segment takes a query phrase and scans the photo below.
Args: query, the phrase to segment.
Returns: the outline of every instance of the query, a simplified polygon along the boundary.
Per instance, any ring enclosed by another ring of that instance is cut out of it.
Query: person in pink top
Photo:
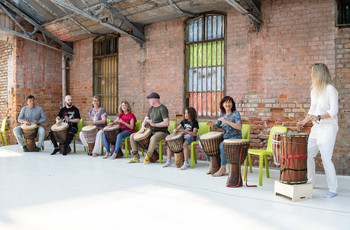
[[[115,149],[113,155],[109,159],[113,159],[117,158],[117,154],[120,147],[121,147],[122,141],[124,139],[134,133],[135,133],[136,118],[134,114],[132,113],[131,112],[131,108],[130,104],[126,101],[122,101],[120,106],[119,107],[119,115],[118,117],[115,121],[110,123],[110,125],[114,125],[118,124],[121,128],[121,132],[117,135]],[[105,134],[103,134],[104,142],[106,150],[106,154],[104,158],[106,159],[107,158],[111,155],[110,150],[109,142],[108,141]]]

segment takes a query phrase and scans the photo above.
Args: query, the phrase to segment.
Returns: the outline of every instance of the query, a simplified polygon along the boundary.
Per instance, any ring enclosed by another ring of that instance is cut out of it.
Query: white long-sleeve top
[[[338,116],[337,118],[338,110],[338,93],[334,86],[330,85],[327,85],[326,88],[323,93],[316,98],[314,90],[311,90],[311,104],[310,109],[308,114],[317,116],[322,114],[327,113],[331,116],[331,118],[323,119],[322,118],[320,124],[334,124],[338,125]]]

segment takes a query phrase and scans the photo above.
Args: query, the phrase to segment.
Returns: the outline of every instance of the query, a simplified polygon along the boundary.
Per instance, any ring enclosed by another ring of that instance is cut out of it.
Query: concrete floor
[[[240,227],[247,229],[350,229],[350,176],[338,176],[339,195],[331,199],[322,198],[327,189],[324,175],[317,175],[317,183],[313,191],[313,198],[297,202],[293,202],[286,197],[274,195],[274,182],[279,176],[279,170],[270,170],[271,178],[264,178],[263,186],[255,188],[246,187],[236,188],[225,188],[227,176],[216,178],[205,175],[208,166],[207,162],[198,162],[195,168],[182,171],[174,167],[163,168],[157,163],[149,165],[137,164],[127,164],[128,159],[105,160],[100,157],[94,158],[84,155],[82,145],[77,146],[78,154],[59,155],[51,156],[52,146],[47,140],[45,151],[37,153],[23,153],[21,148],[16,145],[0,147],[0,230],[22,230],[31,229],[35,230],[102,229],[215,229],[222,227],[227,229]],[[253,168],[253,173],[248,175],[248,184],[258,184],[258,168]]]

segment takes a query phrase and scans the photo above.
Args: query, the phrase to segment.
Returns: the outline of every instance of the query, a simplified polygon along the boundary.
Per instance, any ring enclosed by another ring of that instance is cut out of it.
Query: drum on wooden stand
[[[88,144],[88,148],[89,148],[88,152],[91,154],[94,148],[96,136],[97,134],[97,127],[94,125],[87,125],[89,126],[84,126],[81,131],[82,132],[85,139]]]
[[[183,165],[184,161],[183,145],[184,141],[184,137],[183,133],[178,133],[174,134],[167,135],[165,139],[167,144],[169,148],[174,154],[175,161],[175,165],[178,169],[179,168]]]
[[[22,124],[21,127],[23,134],[23,135],[26,140],[26,147],[28,151],[34,151],[36,148],[35,139],[37,135],[38,131],[38,127],[37,124],[33,123],[29,124],[31,125]]]
[[[229,187],[241,187],[242,185],[241,166],[246,158],[247,155],[250,142],[248,140],[244,139],[226,139],[223,141],[223,145],[224,153],[228,163],[231,164],[231,168],[228,179],[227,180],[226,186]]]
[[[281,158],[281,135],[285,133],[286,132],[277,132],[272,134],[272,148],[274,163],[276,166],[280,166]]]
[[[220,144],[223,140],[223,133],[221,132],[210,132],[204,134],[200,136],[200,142],[205,153],[210,157],[211,167],[211,173],[212,175],[217,172],[220,168],[221,164],[220,149]]]
[[[307,182],[307,154],[308,134],[304,133],[285,133],[281,135],[281,159],[280,178],[280,182],[287,184],[302,184]]]
[[[60,152],[62,154],[64,150],[65,143],[66,141],[67,133],[69,126],[67,123],[62,122],[57,125],[55,124],[51,126],[51,130],[53,131],[53,134],[56,140],[59,144]],[[69,145],[68,145],[67,149],[67,153],[70,153],[71,151],[71,149]]]
[[[133,138],[139,147],[143,148],[144,149],[148,149],[150,141],[152,134],[152,132],[150,128],[146,128],[144,132],[143,133],[137,132],[134,134]],[[159,159],[159,155],[157,151],[155,149],[154,151],[151,158],[150,157],[150,162],[152,162],[153,163],[158,161]]]

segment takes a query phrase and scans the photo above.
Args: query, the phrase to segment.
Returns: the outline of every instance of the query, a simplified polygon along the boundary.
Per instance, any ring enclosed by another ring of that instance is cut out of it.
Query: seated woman
[[[223,129],[224,134],[223,139],[242,139],[242,132],[241,134],[242,125],[241,118],[239,113],[236,109],[235,103],[231,96],[225,96],[220,103],[220,114],[218,120],[214,123],[208,120],[207,125],[211,126],[211,131],[222,131]],[[226,167],[227,161],[224,153],[223,146],[223,142],[220,143],[220,148],[221,166],[219,170],[212,176],[216,177],[224,175],[226,172]],[[211,165],[209,165],[209,171],[206,173],[208,174],[212,173],[210,172]],[[209,160],[209,157],[206,158]]]
[[[199,128],[199,125],[197,120],[197,114],[195,109],[191,107],[190,107],[185,110],[185,118],[178,126],[173,132],[174,133],[179,132],[183,132],[184,134],[183,152],[184,154],[184,163],[182,167],[179,169],[184,170],[189,166],[188,158],[190,153],[189,148],[190,144],[194,141],[196,141],[197,132]],[[161,167],[167,167],[171,165],[171,159],[172,153],[169,147],[167,147],[167,162]]]
[[[126,101],[122,101],[120,106],[119,107],[119,113],[120,113],[118,117],[114,122],[110,123],[110,125],[114,125],[119,124],[120,128],[121,128],[121,132],[117,135],[115,147],[113,154],[109,159],[113,159],[117,158],[117,154],[120,147],[121,147],[122,141],[124,139],[129,136],[133,133],[135,133],[135,129],[136,119],[135,115],[131,112],[131,108],[130,104]],[[110,144],[107,139],[105,134],[103,134],[104,144],[105,144],[106,152],[107,152],[104,158],[105,159],[106,159],[111,155]]]
[[[103,141],[103,129],[106,125],[106,123],[107,115],[105,109],[100,107],[100,98],[97,96],[93,96],[93,100],[92,103],[93,107],[89,112],[89,116],[90,120],[85,122],[86,125],[96,125],[98,132],[96,136],[94,148],[93,148],[92,152],[88,152],[89,156],[97,157],[101,152]],[[79,136],[84,146],[88,148],[88,144],[83,134],[83,132],[80,132]]]

